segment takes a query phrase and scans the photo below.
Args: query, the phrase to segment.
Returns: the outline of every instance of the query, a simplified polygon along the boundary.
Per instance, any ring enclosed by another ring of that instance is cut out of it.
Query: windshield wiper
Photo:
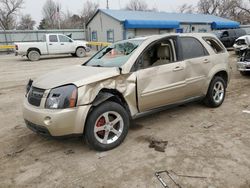
[[[92,67],[102,67],[104,66],[98,65],[92,65]]]

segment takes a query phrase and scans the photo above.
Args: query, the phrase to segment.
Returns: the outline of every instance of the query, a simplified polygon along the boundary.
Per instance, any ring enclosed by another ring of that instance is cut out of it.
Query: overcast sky
[[[175,0],[177,1],[169,0],[144,0],[149,6],[150,7],[156,7],[159,11],[173,12],[181,5],[185,3],[193,4],[197,4],[198,0]],[[25,0],[24,9],[22,12],[24,14],[30,14],[37,23],[37,25],[38,25],[42,17],[42,8],[46,0]],[[76,14],[80,12],[82,8],[84,3],[87,0],[56,0],[54,1],[60,2],[64,11],[67,10],[71,11],[72,13],[76,13]],[[130,1],[128,0],[109,0],[109,3],[110,9],[118,9],[126,7],[124,6]],[[106,0],[91,0],[100,4],[100,8],[106,8]]]

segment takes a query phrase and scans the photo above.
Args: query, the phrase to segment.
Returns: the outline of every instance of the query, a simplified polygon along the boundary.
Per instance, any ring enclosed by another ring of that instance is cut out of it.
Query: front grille
[[[31,87],[28,97],[28,102],[32,105],[39,107],[45,91],[44,89],[34,88],[36,87]]]

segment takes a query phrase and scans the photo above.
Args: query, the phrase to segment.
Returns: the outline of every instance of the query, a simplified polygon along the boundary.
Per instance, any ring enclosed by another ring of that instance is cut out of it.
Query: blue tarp
[[[155,29],[153,28],[162,29],[175,29],[180,27],[180,22],[176,21],[158,20],[125,20],[124,23],[124,28],[127,29]]]
[[[217,22],[213,22],[211,26],[212,29],[231,29],[238,28],[240,27],[240,23],[238,22],[230,21],[226,22],[222,22],[216,21]]]

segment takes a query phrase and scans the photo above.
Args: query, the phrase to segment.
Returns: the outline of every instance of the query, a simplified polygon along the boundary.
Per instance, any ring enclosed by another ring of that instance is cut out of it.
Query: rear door
[[[159,107],[170,104],[174,103],[183,99],[183,93],[185,92],[186,84],[185,80],[186,76],[186,66],[184,61],[179,61],[176,51],[176,38],[166,38],[155,43],[151,45],[145,50],[136,63],[137,69],[136,73],[137,77],[137,84],[138,106],[140,112],[142,112]]]
[[[202,95],[205,87],[208,76],[209,70],[211,70],[212,66],[213,66],[210,58],[209,54],[201,42],[197,39],[193,37],[180,37],[181,44],[182,50],[183,58],[186,63],[186,83],[187,85],[185,93],[185,98],[197,97]]]
[[[48,44],[47,42],[48,46],[48,50],[49,54],[56,54],[60,53],[60,50],[61,46],[59,42],[58,35],[52,35],[54,34],[48,36]]]

